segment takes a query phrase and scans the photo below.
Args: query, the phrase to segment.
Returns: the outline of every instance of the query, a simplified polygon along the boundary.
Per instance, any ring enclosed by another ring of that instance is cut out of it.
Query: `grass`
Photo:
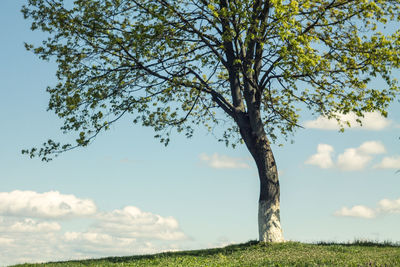
[[[174,252],[169,252],[150,255],[122,257],[111,257],[100,259],[46,263],[42,264],[30,264],[14,265],[21,267],[35,267],[42,266],[46,267],[111,266],[141,266],[169,266],[173,267],[178,266],[205,266],[209,267],[216,266],[310,266],[400,266],[400,244],[396,244],[388,242],[380,243],[368,241],[356,241],[352,243],[331,243],[323,242],[315,244],[308,244],[296,242],[290,242],[271,244],[265,244],[254,241],[251,241],[243,244],[233,245],[222,248],[190,251]]]

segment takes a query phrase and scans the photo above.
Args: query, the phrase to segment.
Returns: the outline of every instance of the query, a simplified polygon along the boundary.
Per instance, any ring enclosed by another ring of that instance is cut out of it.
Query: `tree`
[[[260,180],[259,214],[259,240],[267,242],[283,241],[280,219],[280,190],[276,163],[270,145],[281,136],[287,138],[298,126],[300,110],[309,110],[312,114],[340,120],[340,114],[354,113],[361,118],[365,112],[378,111],[386,117],[386,109],[399,91],[398,82],[392,78],[391,71],[400,66],[400,32],[384,29],[385,24],[399,20],[400,0],[209,0],[77,0],[73,1],[53,0],[29,0],[22,10],[24,17],[32,21],[31,29],[46,32],[49,36],[39,47],[26,43],[26,48],[45,60],[55,58],[58,65],[57,77],[60,81],[56,86],[47,88],[50,98],[48,109],[54,111],[64,122],[61,130],[78,134],[77,143],[64,145],[50,140],[40,147],[22,151],[32,157],[37,156],[46,161],[58,154],[74,148],[87,146],[97,135],[123,116],[132,116],[133,122],[154,128],[161,142],[168,144],[172,128],[191,137],[195,125],[202,125],[211,130],[218,124],[224,129],[220,140],[232,145],[244,143],[255,160]],[[383,88],[372,88],[371,79],[383,79],[387,85]]]

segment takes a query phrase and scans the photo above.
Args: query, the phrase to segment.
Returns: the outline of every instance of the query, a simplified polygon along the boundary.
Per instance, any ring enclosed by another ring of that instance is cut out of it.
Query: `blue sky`
[[[24,0],[5,0],[0,3],[0,116],[1,123],[0,144],[0,266],[14,263],[150,253],[161,251],[213,247],[257,239],[257,218],[258,184],[257,171],[245,147],[227,148],[203,129],[199,129],[191,140],[176,134],[167,148],[154,139],[152,129],[130,124],[130,118],[123,119],[95,141],[90,147],[65,153],[49,164],[21,155],[21,149],[38,145],[49,138],[60,140],[65,137],[59,131],[62,122],[53,114],[46,111],[48,96],[45,91],[46,86],[55,83],[55,65],[40,60],[23,48],[23,41],[40,41],[42,34],[29,31],[29,24],[19,12]],[[400,167],[399,102],[391,105],[387,120],[375,114],[367,114],[364,126],[339,133],[330,121],[306,115],[301,120],[306,129],[298,130],[294,137],[295,144],[283,141],[284,147],[273,146],[280,174],[281,188],[281,218],[285,239],[305,242],[322,241],[351,241],[355,238],[400,241],[400,173],[395,174]]]

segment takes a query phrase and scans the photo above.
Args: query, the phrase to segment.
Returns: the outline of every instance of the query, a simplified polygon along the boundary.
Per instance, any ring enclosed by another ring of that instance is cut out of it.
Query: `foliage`
[[[292,242],[268,244],[251,241],[245,244],[233,245],[222,248],[194,251],[174,252],[170,252],[152,255],[125,257],[112,257],[96,260],[69,261],[62,263],[31,264],[17,265],[19,266],[29,267],[44,266],[48,267],[65,266],[186,266],[299,266],[396,266],[400,265],[400,249],[399,245],[386,243],[384,244],[373,242],[357,242],[350,244],[325,243],[320,245],[314,244],[304,244],[296,242]]]
[[[192,137],[194,125],[203,125],[211,130],[219,123],[223,129],[222,141],[235,144],[241,138],[238,134],[243,120],[248,118],[257,132],[252,119],[260,115],[263,127],[269,137],[274,141],[280,133],[286,136],[298,127],[300,110],[307,109],[317,115],[337,118],[337,114],[353,112],[362,117],[364,113],[377,110],[385,115],[387,106],[400,90],[390,71],[400,66],[400,30],[380,32],[384,25],[399,20],[400,0],[394,0],[231,0],[74,0],[27,0],[28,4],[22,10],[24,17],[32,21],[31,29],[46,32],[50,35],[40,46],[26,44],[26,48],[46,60],[55,59],[58,65],[57,77],[60,83],[46,89],[50,94],[49,108],[64,120],[63,132],[77,132],[76,144],[61,144],[50,140],[39,149],[23,150],[28,154],[50,160],[49,155],[80,146],[86,146],[99,133],[123,116],[130,114],[133,122],[154,128],[162,143],[168,144],[171,128]],[[374,79],[383,79],[388,86],[374,89],[369,82]]]

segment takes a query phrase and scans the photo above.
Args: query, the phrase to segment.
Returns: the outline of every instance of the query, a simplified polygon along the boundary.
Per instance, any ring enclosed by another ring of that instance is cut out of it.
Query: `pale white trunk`
[[[279,203],[273,203],[270,201],[260,200],[259,203],[258,219],[259,231],[259,240],[263,242],[284,242],[283,234],[280,223],[280,210]]]

